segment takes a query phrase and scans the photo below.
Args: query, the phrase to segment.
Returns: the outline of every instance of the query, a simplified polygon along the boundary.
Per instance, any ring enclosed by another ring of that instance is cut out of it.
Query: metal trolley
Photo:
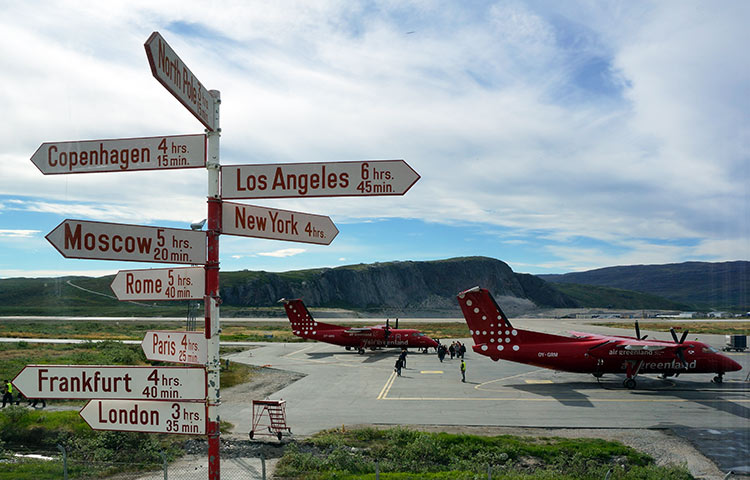
[[[252,400],[252,427],[249,433],[250,440],[256,435],[263,435],[276,436],[281,441],[283,432],[292,433],[291,428],[287,426],[285,414],[285,400]],[[260,423],[267,415],[269,423]],[[266,427],[267,431],[262,430],[258,431],[258,427]]]

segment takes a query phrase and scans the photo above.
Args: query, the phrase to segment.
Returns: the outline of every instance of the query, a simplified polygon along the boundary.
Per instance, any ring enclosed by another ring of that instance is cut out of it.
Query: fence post
[[[163,461],[163,468],[164,480],[168,480],[168,466],[166,454],[162,451],[159,452],[159,453]]]
[[[376,459],[375,462],[375,479],[378,480],[379,480],[379,460]]]
[[[262,480],[266,480],[266,472],[265,455],[262,453],[261,452],[260,456],[262,471]]]
[[[65,448],[61,444],[57,444],[57,446],[58,450],[62,453],[63,463],[63,476],[64,480],[68,480],[67,461],[67,453]]]
[[[491,464],[488,463],[487,470],[487,476],[488,480],[491,480],[492,478],[492,469]]]

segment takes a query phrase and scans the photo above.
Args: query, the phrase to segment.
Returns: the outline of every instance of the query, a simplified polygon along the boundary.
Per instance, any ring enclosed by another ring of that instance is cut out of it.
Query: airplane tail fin
[[[477,287],[458,293],[458,301],[475,344],[473,348],[475,352],[490,357],[494,360],[519,350],[523,339],[522,334],[533,333],[515,329],[511,324],[488,290]]]
[[[284,304],[285,310],[292,327],[293,332],[297,335],[301,336],[305,336],[312,332],[320,330],[342,328],[337,326],[316,321],[312,316],[307,308],[304,304],[301,299],[288,300],[283,298],[278,301]]]

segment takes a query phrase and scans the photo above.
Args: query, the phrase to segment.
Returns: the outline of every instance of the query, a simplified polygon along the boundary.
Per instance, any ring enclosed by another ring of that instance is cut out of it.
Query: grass
[[[399,427],[390,429],[365,428],[345,431],[337,430],[324,431],[288,449],[277,465],[275,476],[284,479],[374,479],[376,462],[382,479],[475,479],[486,478],[488,467],[492,469],[492,478],[515,479],[602,479],[611,469],[613,479],[689,479],[693,478],[684,467],[656,467],[652,458],[620,443],[598,439],[533,438],[506,435],[485,437],[481,436],[424,432]]]
[[[708,321],[706,322],[639,322],[640,329],[662,332],[669,332],[670,328],[680,331],[688,330],[692,333],[697,334],[718,334],[716,335],[742,334],[746,335],[750,334],[750,322],[746,321],[724,321],[712,322]],[[626,328],[623,323],[595,323],[595,325],[616,328]],[[631,331],[633,326],[629,326]]]

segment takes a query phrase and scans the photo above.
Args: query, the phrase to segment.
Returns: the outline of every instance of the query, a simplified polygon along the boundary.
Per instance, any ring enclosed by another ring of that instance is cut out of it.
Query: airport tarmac
[[[274,393],[270,399],[285,399],[287,423],[296,435],[308,435],[324,429],[361,424],[473,426],[606,429],[613,428],[667,429],[693,442],[725,471],[750,473],[750,385],[745,380],[750,367],[750,353],[728,354],[743,366],[743,370],[726,374],[722,385],[711,383],[711,374],[684,375],[664,380],[654,375],[639,375],[637,390],[627,390],[622,385],[623,376],[606,375],[598,381],[591,375],[564,373],[505,361],[495,362],[471,351],[472,339],[463,339],[467,346],[467,382],[462,384],[458,359],[440,362],[435,354],[410,353],[401,377],[396,376],[393,366],[398,350],[369,351],[363,355],[326,343],[261,344],[256,348],[229,356],[234,361],[304,374],[303,378]],[[221,417],[235,424],[235,433],[247,434],[251,427],[251,398],[244,404],[222,404]],[[723,344],[723,336],[699,336],[700,340],[719,347]],[[521,328],[543,327],[539,321],[519,322]],[[556,324],[543,330],[569,329],[570,325]],[[586,326],[585,330],[606,332],[606,328]]]

